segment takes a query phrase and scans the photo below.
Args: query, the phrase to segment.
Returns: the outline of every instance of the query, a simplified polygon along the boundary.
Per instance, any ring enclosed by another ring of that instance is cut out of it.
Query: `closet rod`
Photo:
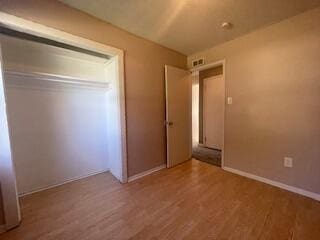
[[[53,46],[70,50],[90,55],[102,58],[108,59],[112,58],[110,56],[97,52],[82,48],[74,46],[64,43],[45,38],[14,30],[1,26],[0,27],[0,33],[5,35],[22,39],[40,43]]]
[[[96,81],[92,81],[81,78],[77,78],[69,76],[46,73],[38,72],[29,72],[10,70],[4,70],[5,74],[12,77],[20,77],[29,78],[34,80],[38,80],[52,82],[64,83],[71,84],[82,85],[90,87],[109,88],[109,83],[107,82]]]

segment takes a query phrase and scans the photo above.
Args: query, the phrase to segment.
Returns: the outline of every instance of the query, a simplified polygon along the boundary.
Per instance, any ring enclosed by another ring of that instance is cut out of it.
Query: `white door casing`
[[[10,140],[9,128],[7,116],[7,109],[5,91],[3,64],[1,49],[1,44],[0,47],[0,180],[3,205],[5,221],[5,225],[6,229],[10,229],[18,225],[21,219],[19,206],[18,202],[16,181],[14,165],[12,159],[12,154]]]

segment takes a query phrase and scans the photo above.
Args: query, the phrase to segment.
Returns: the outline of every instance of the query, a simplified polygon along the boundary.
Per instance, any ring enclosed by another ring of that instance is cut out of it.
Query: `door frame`
[[[116,66],[118,78],[118,82],[116,86],[119,98],[118,106],[120,110],[120,114],[119,119],[120,119],[121,143],[121,176],[119,176],[120,182],[125,183],[128,181],[127,165],[127,139],[126,122],[125,99],[124,58],[124,50],[105,45],[97,42],[73,35],[69,33],[27,20],[0,11],[0,26],[16,31],[44,38],[65,44],[88,50],[110,56],[116,61]],[[10,164],[12,165],[12,169],[10,169],[10,174],[3,175],[0,167],[0,179],[2,192],[3,206],[5,221],[5,226],[6,230],[10,229],[20,224],[20,215],[17,190],[16,187],[16,179],[12,159],[10,159]],[[1,178],[4,176],[5,180]]]
[[[226,103],[227,105],[226,96],[226,76],[225,72],[226,64],[226,60],[224,59],[217,61],[207,64],[193,68],[189,68],[192,73],[198,73],[203,70],[205,70],[216,67],[222,66],[222,75],[224,86],[224,95],[225,101],[223,109],[223,114],[224,118],[223,123],[223,137],[221,153],[221,166],[222,170],[224,168],[225,150],[225,130],[226,112]],[[200,75],[198,74],[197,74],[198,76]]]

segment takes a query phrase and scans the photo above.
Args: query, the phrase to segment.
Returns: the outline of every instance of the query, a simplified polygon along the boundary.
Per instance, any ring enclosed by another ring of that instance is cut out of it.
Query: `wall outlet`
[[[289,157],[285,157],[284,160],[284,166],[290,168],[294,167],[293,166],[293,158]]]

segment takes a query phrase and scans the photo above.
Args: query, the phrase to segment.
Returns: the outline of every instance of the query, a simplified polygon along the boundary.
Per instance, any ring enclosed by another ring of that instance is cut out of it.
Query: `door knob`
[[[169,121],[165,121],[165,125],[169,126],[173,126],[173,122]]]

